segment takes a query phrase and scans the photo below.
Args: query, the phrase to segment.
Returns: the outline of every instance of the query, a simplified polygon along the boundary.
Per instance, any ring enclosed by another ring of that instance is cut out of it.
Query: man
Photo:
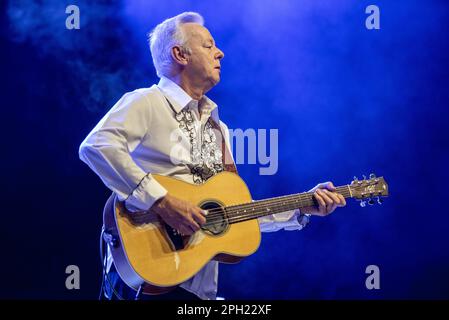
[[[223,160],[229,147],[228,130],[225,124],[219,120],[217,105],[204,95],[219,82],[221,65],[224,54],[216,45],[212,36],[204,26],[203,18],[197,13],[187,12],[166,20],[157,26],[149,37],[150,47],[154,65],[160,80],[159,84],[125,94],[102,119],[80,146],[80,157],[124,203],[130,212],[151,210],[169,225],[184,235],[190,235],[196,232],[205,221],[205,212],[195,205],[174,197],[152,177],[151,173],[172,176],[190,183],[202,183],[218,172],[235,169]],[[336,207],[345,205],[344,197],[334,192],[333,183],[324,183],[314,188],[316,201],[320,206],[308,208],[302,213],[298,210],[259,218],[261,231],[298,230],[303,227],[305,214],[326,215],[334,211]],[[217,291],[218,262],[210,261],[194,277],[183,283],[173,292],[152,298],[215,299]],[[134,298],[135,293],[118,278],[109,256],[107,268],[109,272],[106,281],[107,296],[111,298],[111,285],[126,298]],[[150,298],[143,294],[141,298]]]

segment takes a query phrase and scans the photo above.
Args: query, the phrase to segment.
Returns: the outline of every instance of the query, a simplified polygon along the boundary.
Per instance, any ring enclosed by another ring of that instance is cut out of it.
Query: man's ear
[[[185,49],[180,46],[173,46],[171,50],[171,54],[174,61],[179,64],[184,66],[187,65],[187,64],[189,60],[188,54]]]

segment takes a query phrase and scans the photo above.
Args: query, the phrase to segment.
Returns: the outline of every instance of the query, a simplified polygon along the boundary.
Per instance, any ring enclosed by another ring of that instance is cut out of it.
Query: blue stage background
[[[238,265],[222,265],[219,277],[219,296],[234,299],[449,299],[449,229],[447,196],[448,132],[448,6],[446,1],[269,0],[219,1],[92,1],[2,1],[1,36],[2,172],[2,252],[0,298],[96,299],[101,279],[98,238],[102,220],[102,207],[110,192],[78,157],[79,144],[107,110],[127,91],[150,86],[157,81],[146,42],[146,33],[162,20],[184,11],[197,11],[205,17],[206,25],[225,54],[222,64],[222,81],[208,95],[219,104],[221,118],[230,128],[279,129],[279,171],[273,176],[259,175],[260,165],[241,164],[238,169],[256,199],[304,191],[323,181],[331,180],[337,185],[349,183],[354,175],[374,173],[384,176],[389,184],[391,197],[382,205],[362,208],[353,201],[327,218],[313,218],[309,226],[301,232],[285,231],[264,234],[260,250]],[[65,8],[72,3],[80,7],[81,25],[80,30],[67,30]],[[65,268],[73,264],[79,266],[81,274],[81,290],[67,290]],[[380,30],[367,30],[365,9],[370,3],[380,7]],[[380,290],[367,290],[365,268],[373,264],[380,267]]]

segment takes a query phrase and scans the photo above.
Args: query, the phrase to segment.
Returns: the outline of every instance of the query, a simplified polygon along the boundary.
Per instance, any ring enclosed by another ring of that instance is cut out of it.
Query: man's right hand
[[[200,229],[200,226],[206,222],[206,211],[186,201],[167,194],[166,196],[156,201],[150,209],[152,211],[159,215],[162,219],[166,223],[183,235],[191,235]]]

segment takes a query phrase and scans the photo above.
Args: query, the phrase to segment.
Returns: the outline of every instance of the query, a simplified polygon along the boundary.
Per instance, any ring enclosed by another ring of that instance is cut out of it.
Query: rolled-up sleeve
[[[149,173],[142,170],[133,160],[131,154],[140,143],[147,133],[151,122],[151,105],[144,95],[135,91],[123,96],[103,118],[81,144],[79,150],[80,159],[88,165],[101,179],[107,187],[117,194],[119,200],[124,201],[127,207],[132,210],[147,210],[160,198],[166,195],[167,191]]]

